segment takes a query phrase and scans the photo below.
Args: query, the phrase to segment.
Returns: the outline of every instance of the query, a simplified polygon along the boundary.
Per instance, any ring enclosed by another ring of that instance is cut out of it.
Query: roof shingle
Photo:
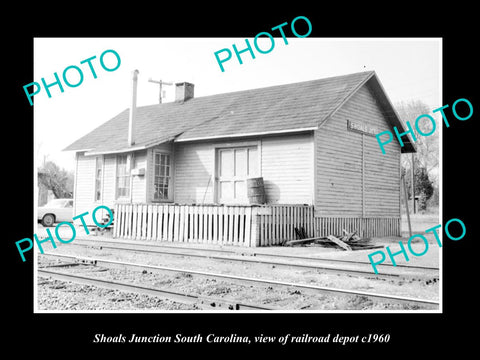
[[[376,73],[370,71],[303,82],[194,98],[182,103],[176,102],[137,107],[135,123],[135,145],[127,146],[129,108],[125,110],[110,120],[95,129],[69,146],[64,150],[88,150],[92,152],[118,152],[140,147],[147,147],[174,139],[181,141],[194,139],[228,137],[240,134],[250,134],[289,131],[317,127],[357,89]]]

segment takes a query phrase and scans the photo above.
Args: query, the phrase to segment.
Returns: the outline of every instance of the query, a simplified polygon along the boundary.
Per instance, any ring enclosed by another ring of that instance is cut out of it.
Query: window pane
[[[103,158],[102,156],[98,156],[94,159],[96,160],[95,179],[95,191],[94,200],[97,201],[101,200],[101,188],[102,170]]]
[[[245,199],[247,194],[246,195],[245,181],[235,181],[234,186],[235,194],[235,199]]]
[[[155,153],[154,174],[154,200],[168,200],[169,198],[170,169],[169,168],[170,160],[170,156],[171,155],[167,154]]]
[[[233,199],[233,183],[229,181],[224,181],[226,182],[220,182],[220,185],[219,189],[220,193],[220,198],[224,200]]]
[[[245,149],[238,149],[236,150],[235,151],[235,177],[246,177],[247,173],[247,150]]]
[[[219,150],[220,164],[220,168],[219,170],[220,176],[225,177],[232,177],[234,173],[234,167],[233,150],[221,150],[220,152]]]
[[[117,158],[117,177],[116,181],[117,189],[117,197],[128,197],[129,195],[130,181],[130,177],[128,163],[128,155],[118,155]]]
[[[248,176],[253,177],[255,177],[259,175],[258,168],[258,158],[257,149],[256,147],[254,148],[249,148],[248,151]]]

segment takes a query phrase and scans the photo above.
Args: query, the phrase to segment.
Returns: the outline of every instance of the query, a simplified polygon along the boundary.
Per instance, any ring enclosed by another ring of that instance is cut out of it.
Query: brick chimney
[[[187,82],[184,82],[180,83],[176,83],[175,102],[184,102],[194,97],[194,84],[192,84]]]

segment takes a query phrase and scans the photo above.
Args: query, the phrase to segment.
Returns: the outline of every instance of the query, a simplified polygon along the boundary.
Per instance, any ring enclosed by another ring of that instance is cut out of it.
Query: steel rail
[[[216,256],[208,256],[196,254],[179,253],[175,253],[163,250],[159,250],[165,248],[179,250],[177,249],[199,252],[213,252],[229,254],[241,256],[262,257],[275,257],[289,259],[302,260],[339,263],[346,263],[354,265],[358,264],[365,265],[370,265],[370,262],[350,260],[313,257],[279,254],[275,254],[259,252],[245,253],[232,250],[218,249],[201,249],[182,246],[157,245],[149,244],[141,244],[129,242],[119,242],[104,240],[82,240],[85,242],[72,242],[73,245],[86,246],[94,247],[96,245],[88,244],[89,241],[95,244],[107,243],[105,244],[113,244],[116,246],[103,245],[97,245],[104,248],[119,249],[118,245],[149,247],[155,250],[137,249],[139,248],[131,249],[133,251],[158,253],[163,254],[181,255],[195,257],[203,257],[216,258],[220,259],[222,257]],[[411,269],[433,271],[439,271],[439,268],[421,266],[396,264],[396,266],[386,263],[388,264],[379,264],[376,266],[380,268],[385,266],[390,267],[398,267],[407,269]],[[261,260],[241,259],[235,258],[236,261],[255,262],[261,263]],[[317,267],[315,266],[305,265],[305,267]],[[276,263],[279,265],[288,264],[286,263]],[[367,273],[374,275],[373,271]],[[270,264],[276,265],[275,261]],[[270,262],[262,262],[267,264]],[[301,266],[304,264],[300,264],[297,266]],[[291,265],[296,267],[296,264]],[[230,260],[231,258],[224,258]]]
[[[305,264],[280,262],[274,261],[264,261],[257,259],[219,256],[196,254],[181,252],[165,251],[154,249],[142,249],[131,247],[108,246],[101,245],[99,249],[107,249],[127,251],[147,253],[178,256],[183,257],[192,257],[205,258],[223,261],[233,261],[238,262],[259,264],[271,266],[279,266],[308,269],[319,270],[326,272],[344,273],[367,276],[368,277],[395,279],[417,277],[417,275],[412,275],[408,276],[388,273],[382,273],[376,274],[371,271],[367,271],[355,269],[345,269],[339,268]],[[91,245],[79,244],[75,244],[78,246],[92,247]]]
[[[77,243],[74,245],[101,250],[106,249],[125,251],[138,252],[152,254],[158,254],[185,257],[190,257],[205,258],[222,261],[230,261],[265,265],[270,266],[280,266],[293,268],[310,269],[327,273],[345,273],[345,274],[361,276],[369,278],[402,280],[405,279],[423,279],[438,278],[438,275],[418,274],[402,274],[386,273],[384,272],[376,274],[372,271],[368,271],[359,269],[350,269],[335,267],[331,267],[309,264],[305,264],[285,262],[271,261],[241,257],[232,257],[209,255],[194,253],[169,251],[154,249],[145,249],[130,245],[124,247],[122,243],[120,246],[102,245],[97,246],[83,243]],[[360,263],[362,266],[366,264]]]
[[[385,294],[373,293],[369,292],[335,288],[305,284],[286,282],[276,280],[255,278],[218,273],[167,267],[154,265],[125,262],[113,260],[90,258],[81,257],[70,255],[60,254],[44,253],[43,256],[48,256],[58,258],[64,258],[82,263],[108,267],[115,266],[122,268],[139,269],[143,270],[147,269],[152,271],[185,273],[189,274],[230,280],[237,281],[241,283],[253,283],[267,285],[273,285],[298,288],[331,294],[357,296],[363,296],[378,300],[384,300],[412,304],[417,304],[432,307],[439,307],[438,301]]]
[[[171,300],[188,304],[194,304],[204,309],[218,308],[228,310],[275,310],[274,308],[270,308],[262,305],[250,304],[229,301],[225,299],[216,298],[212,297],[197,295],[186,294],[163,289],[153,288],[130,284],[116,281],[97,279],[78,275],[59,272],[42,269],[38,269],[37,275],[41,277],[50,278],[61,281],[69,281],[85,285],[90,285],[127,292],[131,292],[153,296]]]

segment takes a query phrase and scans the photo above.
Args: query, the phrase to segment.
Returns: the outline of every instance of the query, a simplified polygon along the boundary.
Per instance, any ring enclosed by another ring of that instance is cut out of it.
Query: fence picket
[[[400,218],[393,217],[389,218],[377,217],[364,218],[354,217],[315,217],[315,208],[311,205],[268,205],[260,207],[255,207],[242,205],[232,206],[224,205],[220,206],[148,204],[115,204],[115,220],[113,228],[113,236],[117,238],[205,243],[210,244],[247,246],[251,247],[260,245],[264,246],[277,245],[284,241],[296,238],[295,228],[303,228],[308,237],[314,236],[343,235],[343,228],[349,232],[356,231],[360,237],[400,235]]]

